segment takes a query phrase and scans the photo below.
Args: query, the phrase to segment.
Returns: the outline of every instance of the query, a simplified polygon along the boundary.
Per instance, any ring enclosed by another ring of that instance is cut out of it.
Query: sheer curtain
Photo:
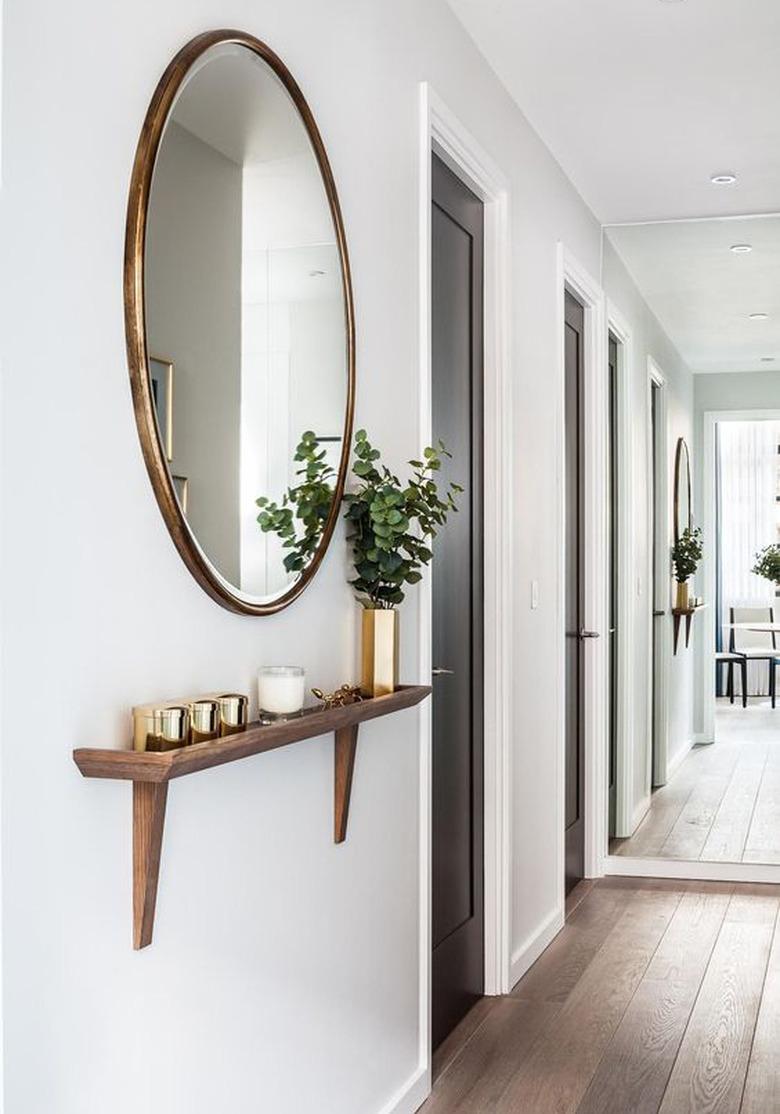
[[[767,607],[775,605],[774,588],[768,581],[751,573],[755,555],[761,548],[778,541],[778,442],[780,423],[772,421],[725,421],[718,424],[720,499],[719,503],[720,581],[720,619],[723,624],[729,622],[729,607]],[[754,663],[748,667],[748,692],[759,694],[767,693],[768,673],[766,663]],[[724,646],[728,646],[728,632],[724,630]]]

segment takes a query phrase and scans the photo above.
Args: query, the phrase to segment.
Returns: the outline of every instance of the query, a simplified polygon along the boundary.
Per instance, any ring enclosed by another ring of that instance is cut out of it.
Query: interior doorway
[[[460,508],[438,540],[436,568],[433,578],[433,647],[432,988],[432,1040],[434,1049],[484,993],[484,755],[483,642],[484,638],[483,519],[484,206],[482,201],[434,154],[432,162],[432,426],[434,441],[442,440],[453,457],[443,463],[441,481],[456,480],[465,489],[459,499]]]
[[[567,895],[584,875],[584,796],[585,764],[583,699],[585,689],[583,641],[593,633],[586,630],[584,620],[584,535],[583,522],[584,500],[584,365],[585,313],[583,305],[567,290],[565,294],[565,513],[565,613],[566,635],[564,695],[565,705],[565,888]]]

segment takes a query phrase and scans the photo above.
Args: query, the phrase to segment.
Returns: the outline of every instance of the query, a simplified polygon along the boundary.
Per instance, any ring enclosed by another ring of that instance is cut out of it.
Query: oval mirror
[[[682,532],[687,528],[692,528],[692,506],[690,460],[688,447],[685,439],[681,437],[677,443],[675,458],[674,493],[674,535],[675,541],[679,540]]]
[[[128,212],[125,263],[126,332],[135,412],[145,461],[168,529],[192,574],[220,604],[242,613],[267,614],[288,604],[304,589],[323,557],[338,516],[348,459],[354,396],[354,340],[352,298],[346,242],[335,185],[321,137],[301,91],[280,59],[264,44],[243,32],[223,31],[199,35],[174,58],[162,78],[147,113],[134,164]],[[294,492],[305,482],[316,497],[297,501]]]

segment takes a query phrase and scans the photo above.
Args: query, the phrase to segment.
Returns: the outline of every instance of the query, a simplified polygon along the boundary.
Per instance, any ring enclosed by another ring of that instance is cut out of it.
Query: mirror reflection
[[[780,657],[780,218],[758,216],[614,226],[605,230],[605,283],[614,290],[630,281],[645,304],[650,359],[647,367],[630,373],[615,338],[615,392],[632,391],[630,375],[640,375],[648,407],[633,414],[647,456],[634,469],[647,468],[649,554],[652,564],[651,590],[646,602],[623,592],[630,562],[613,537],[612,581],[615,603],[612,654],[616,664],[627,650],[623,636],[627,623],[649,631],[650,692],[630,732],[622,715],[619,664],[612,669],[612,688],[609,829],[613,856],[722,863],[780,863],[780,827],[776,805],[780,788],[779,710],[776,678]],[[611,508],[618,521],[626,511],[615,489]]]
[[[159,433],[181,509],[202,556],[234,592],[249,600],[268,601],[283,595],[306,569],[285,567],[285,552],[277,536],[262,531],[258,519],[258,497],[279,501],[296,481],[296,449],[303,433],[311,433],[329,465],[330,491],[335,487],[344,436],[348,377],[348,349],[341,262],[329,201],[308,131],[285,86],[266,62],[243,46],[221,44],[202,55],[181,87],[163,132],[152,180],[145,250],[145,303],[151,387]],[[307,561],[316,555],[320,537],[308,549]]]

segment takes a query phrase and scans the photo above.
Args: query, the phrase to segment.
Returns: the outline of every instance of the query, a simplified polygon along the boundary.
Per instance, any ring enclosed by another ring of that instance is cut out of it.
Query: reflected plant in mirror
[[[287,573],[299,573],[303,571],[319,547],[332,505],[337,474],[327,458],[327,450],[321,447],[321,441],[312,430],[302,434],[294,456],[294,462],[302,466],[295,471],[301,481],[288,488],[280,503],[270,501],[265,495],[258,498],[255,504],[262,509],[257,519],[262,532],[279,535],[283,548],[290,550],[283,558],[283,567]],[[302,528],[301,532],[296,531],[298,523]]]

